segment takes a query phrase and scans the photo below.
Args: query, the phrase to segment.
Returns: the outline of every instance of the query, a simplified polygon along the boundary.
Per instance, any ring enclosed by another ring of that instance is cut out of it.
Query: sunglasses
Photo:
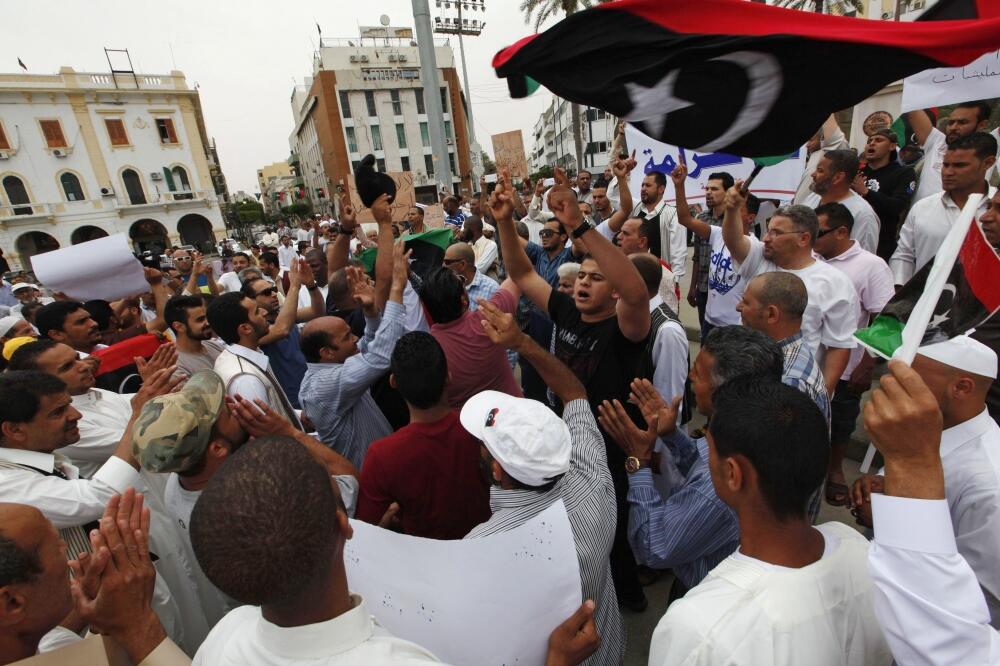
[[[269,297],[274,295],[278,292],[276,287],[270,287],[257,293],[256,296],[264,296]]]
[[[539,236],[542,237],[546,238],[557,235],[557,232],[556,232],[552,230],[540,230],[539,232]]]
[[[443,261],[443,265],[448,266],[453,265],[451,264],[459,263],[465,261],[462,259],[449,259],[445,258]]]
[[[837,228],[830,228],[832,229],[820,230],[817,232],[816,237],[817,239],[822,237],[837,230]]]

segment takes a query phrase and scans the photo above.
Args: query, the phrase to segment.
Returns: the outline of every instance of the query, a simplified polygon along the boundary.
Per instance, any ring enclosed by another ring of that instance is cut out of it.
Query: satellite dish
[[[389,26],[390,24],[390,19],[388,15],[385,14],[381,15],[380,20],[381,25],[385,26]]]

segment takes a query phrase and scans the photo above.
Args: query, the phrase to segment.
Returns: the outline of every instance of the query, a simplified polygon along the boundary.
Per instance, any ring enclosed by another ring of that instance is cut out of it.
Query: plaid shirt
[[[708,282],[711,259],[711,246],[708,240],[695,235],[694,238],[694,256],[698,264],[699,269],[697,274],[698,288],[699,292],[708,293]],[[710,208],[696,215],[696,218],[712,226],[721,226],[723,221],[723,217],[715,217]]]
[[[784,355],[784,367],[782,379],[783,383],[798,389],[810,397],[820,409],[829,424],[831,417],[831,410],[830,401],[822,373],[813,353],[805,343],[801,331],[778,342]]]

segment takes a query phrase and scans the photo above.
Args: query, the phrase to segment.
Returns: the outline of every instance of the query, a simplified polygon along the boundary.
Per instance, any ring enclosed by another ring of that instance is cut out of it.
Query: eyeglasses
[[[769,228],[764,235],[766,236],[779,237],[783,235],[790,234],[799,234],[805,232],[794,230],[789,230],[787,231],[773,228]]]
[[[824,236],[837,230],[839,227],[835,228],[832,228],[823,230],[819,230],[816,235],[816,239],[822,238]]]
[[[257,293],[256,296],[264,296],[268,297],[273,296],[277,293],[277,287],[269,287]]]
[[[546,238],[557,235],[557,231],[549,230],[544,229],[539,231],[539,236],[545,238]]]

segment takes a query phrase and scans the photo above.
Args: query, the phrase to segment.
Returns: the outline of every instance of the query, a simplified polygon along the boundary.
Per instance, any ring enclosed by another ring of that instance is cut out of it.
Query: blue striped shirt
[[[708,463],[708,448],[705,438],[694,441],[679,429],[663,440],[684,480],[667,498],[663,498],[655,486],[651,470],[647,468],[629,475],[628,501],[630,505],[629,540],[638,561],[653,568],[672,568],[677,576],[689,589],[698,584],[708,572],[734,551],[739,544],[739,529],[736,514],[719,499],[712,484]]]
[[[478,309],[478,299],[489,300],[500,288],[499,282],[485,275],[477,269],[475,276],[471,282],[466,287],[469,303],[469,309],[474,311]]]

